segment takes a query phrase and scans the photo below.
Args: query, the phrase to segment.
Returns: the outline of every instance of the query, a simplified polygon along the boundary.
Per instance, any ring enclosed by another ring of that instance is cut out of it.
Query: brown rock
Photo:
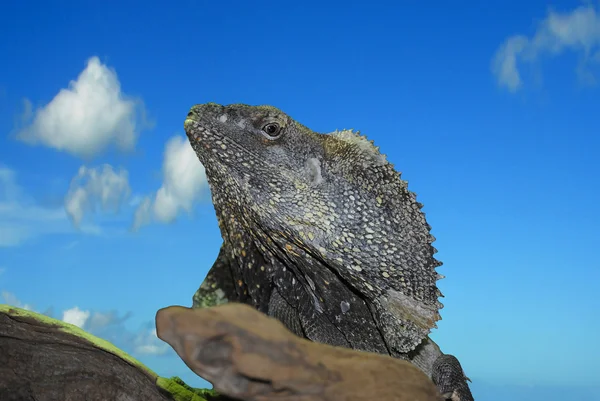
[[[265,401],[269,400],[288,401],[362,401],[366,400],[389,401],[436,401],[442,399],[432,381],[420,370],[408,362],[377,354],[356,351],[312,342],[295,336],[278,321],[265,315],[246,305],[233,303],[204,309],[196,309],[174,306],[159,310],[156,317],[157,333],[160,338],[170,344],[184,361],[195,373],[211,382],[216,390],[226,395],[248,401]]]

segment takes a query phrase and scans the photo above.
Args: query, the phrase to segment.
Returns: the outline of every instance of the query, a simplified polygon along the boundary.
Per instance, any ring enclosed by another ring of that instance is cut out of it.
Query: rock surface
[[[5,401],[203,401],[252,400],[261,401],[334,401],[374,400],[381,401],[432,401],[441,399],[432,381],[420,370],[408,362],[377,354],[361,352],[312,342],[295,336],[278,321],[242,304],[228,304],[205,309],[192,309],[176,306],[159,310],[156,320],[158,336],[172,346],[194,372],[212,382],[221,395],[209,390],[191,388],[177,378],[163,378],[111,344],[89,334],[75,326],[32,312],[6,305],[0,305],[0,400]]]
[[[109,401],[166,401],[170,400],[183,401],[206,401],[180,384],[177,380],[162,378],[131,357],[105,341],[91,335],[75,326],[32,312],[6,305],[0,305],[0,400],[5,401]]]
[[[234,303],[203,309],[194,309],[178,306],[173,306],[159,310],[156,319],[158,337],[170,344],[184,361],[195,373],[211,382],[216,390],[229,396],[250,401],[284,400],[289,401],[357,401],[361,400],[396,401],[433,401],[442,399],[432,381],[420,370],[408,362],[379,354],[363,352],[312,342],[296,336],[289,331],[277,320],[269,317],[244,304]]]

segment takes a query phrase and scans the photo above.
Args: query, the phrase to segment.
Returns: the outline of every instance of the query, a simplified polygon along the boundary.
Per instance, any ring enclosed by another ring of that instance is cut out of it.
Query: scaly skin
[[[433,370],[436,359],[444,355],[427,335],[440,319],[440,292],[435,283],[441,277],[434,269],[442,264],[434,258],[433,236],[414,193],[410,192],[399,174],[370,141],[350,131],[341,131],[326,135],[311,131],[274,107],[262,106],[204,104],[192,107],[184,125],[191,144],[205,168],[224,243],[216,261],[194,299],[194,307],[234,301],[246,303],[269,315],[277,318],[295,333],[314,341],[384,354],[410,360],[432,377],[437,377]],[[437,384],[439,389],[468,387],[458,372]],[[468,393],[460,401],[473,400]]]

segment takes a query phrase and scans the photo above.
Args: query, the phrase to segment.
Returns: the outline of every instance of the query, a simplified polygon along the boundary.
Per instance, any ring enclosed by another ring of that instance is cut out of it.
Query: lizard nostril
[[[188,118],[193,116],[193,114],[194,114],[191,110],[187,115]]]

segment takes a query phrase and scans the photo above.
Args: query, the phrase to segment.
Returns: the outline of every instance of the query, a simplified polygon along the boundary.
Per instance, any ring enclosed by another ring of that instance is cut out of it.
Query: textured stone
[[[367,400],[390,401],[438,401],[442,399],[432,381],[420,370],[408,362],[378,354],[358,351],[312,342],[296,336],[284,327],[278,320],[268,317],[249,306],[237,303],[232,303],[203,309],[174,306],[159,310],[156,317],[157,334],[160,338],[169,343],[192,370],[212,383],[215,389],[224,395],[249,401],[362,401]]]

